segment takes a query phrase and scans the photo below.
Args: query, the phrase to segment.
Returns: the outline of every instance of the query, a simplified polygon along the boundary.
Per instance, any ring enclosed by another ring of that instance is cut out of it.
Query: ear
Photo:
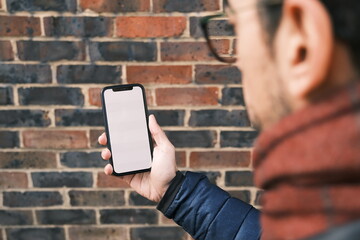
[[[320,86],[326,82],[330,69],[334,44],[331,20],[327,11],[320,1],[306,0],[288,0],[284,2],[282,19],[277,40],[277,50],[281,52],[282,59],[276,58],[281,61],[280,66],[280,71],[282,76],[288,87],[289,92],[293,97],[304,100],[312,94]]]

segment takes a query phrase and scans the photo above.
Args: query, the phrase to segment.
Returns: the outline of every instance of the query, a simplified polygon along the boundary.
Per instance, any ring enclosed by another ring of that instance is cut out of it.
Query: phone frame
[[[106,90],[110,90],[123,91],[132,90],[134,86],[135,87],[140,87],[142,91],[144,107],[145,111],[144,112],[145,116],[149,142],[151,158],[151,163],[153,160],[153,143],[151,133],[149,129],[149,116],[145,92],[145,88],[140,84],[137,83],[133,84],[125,84],[108,86],[103,88],[101,92],[102,110],[104,119],[106,138],[107,136],[107,146],[110,151],[111,151],[111,144],[108,123],[108,119],[106,110],[106,106],[104,94]],[[109,161],[113,168],[113,172],[112,175],[118,176],[122,176],[140,173],[146,172],[151,170],[151,168],[141,169],[134,171],[127,172],[121,173],[116,173],[114,168],[112,156],[111,156],[109,160]]]

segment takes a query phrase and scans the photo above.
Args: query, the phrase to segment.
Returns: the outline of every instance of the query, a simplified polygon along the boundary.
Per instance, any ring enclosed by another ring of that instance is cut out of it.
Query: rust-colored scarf
[[[258,139],[254,151],[255,184],[265,190],[262,200],[263,207],[261,220],[263,229],[262,239],[301,239],[325,231],[334,226],[360,218],[360,83],[339,91],[326,99],[283,119],[270,130],[263,133]]]

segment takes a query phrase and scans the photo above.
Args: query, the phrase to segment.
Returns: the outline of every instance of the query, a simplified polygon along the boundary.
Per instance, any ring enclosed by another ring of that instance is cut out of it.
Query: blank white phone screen
[[[130,90],[114,91],[111,89],[106,89],[104,93],[104,99],[106,107],[107,122],[112,154],[113,166],[116,173],[123,173],[147,169],[151,167],[152,160],[151,155],[151,150],[149,141],[147,124],[142,89],[136,85]]]

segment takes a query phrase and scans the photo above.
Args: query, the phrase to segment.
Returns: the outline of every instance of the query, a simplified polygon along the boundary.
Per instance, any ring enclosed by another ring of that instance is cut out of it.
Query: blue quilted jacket
[[[165,214],[165,216],[172,219],[197,240],[238,240],[243,239],[247,240],[260,239],[261,231],[259,220],[260,212],[250,205],[238,199],[232,198],[229,194],[218,187],[210,183],[204,175],[188,171],[176,190],[177,191],[170,200],[169,204],[159,209]],[[164,197],[168,194],[167,192]]]

